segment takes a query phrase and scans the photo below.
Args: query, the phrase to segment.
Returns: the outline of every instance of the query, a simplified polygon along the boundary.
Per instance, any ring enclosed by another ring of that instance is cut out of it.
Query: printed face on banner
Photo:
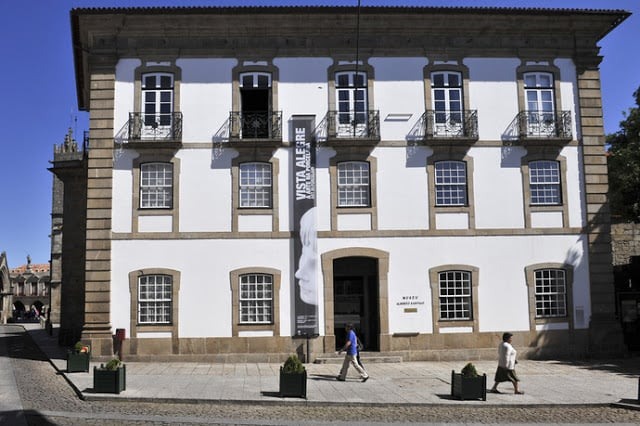
[[[317,234],[315,221],[316,215],[316,208],[314,207],[305,212],[300,221],[300,240],[302,248],[297,271],[295,272],[295,276],[298,281],[301,300],[308,304],[317,305],[318,301],[316,281],[317,259]]]

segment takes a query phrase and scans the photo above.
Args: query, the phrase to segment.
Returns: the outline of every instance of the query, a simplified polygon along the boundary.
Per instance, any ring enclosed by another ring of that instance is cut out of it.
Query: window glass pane
[[[533,161],[529,163],[529,174],[531,201],[531,205],[557,205],[561,204],[561,191],[560,170],[559,163],[555,161],[545,161]]]
[[[172,81],[173,83],[173,80],[171,76],[166,75],[162,75],[160,78],[160,82],[161,88],[172,88],[173,86]]]
[[[448,73],[449,81],[449,86],[452,87],[459,87],[460,85],[460,78],[459,74],[455,73],[450,73],[449,75]]]
[[[166,275],[148,275],[139,277],[138,282],[138,323],[149,324],[163,324],[171,322],[172,286],[171,277]]]
[[[172,202],[173,169],[171,163],[145,163],[140,166],[140,208],[171,208]]]
[[[444,74],[438,73],[432,75],[432,85],[435,87],[444,87]]]
[[[349,85],[349,74],[343,73],[339,74],[337,74],[337,86],[342,87],[348,87]]]
[[[337,165],[338,183],[338,207],[368,207],[370,204],[369,196],[370,192],[369,171],[369,162],[342,162]]]
[[[436,201],[436,206],[461,206],[467,204],[467,190],[466,167],[466,163],[459,161],[441,161],[435,163],[434,167],[435,171],[435,179]]]
[[[535,280],[536,318],[564,317],[567,315],[566,298],[567,289],[566,286],[565,271],[562,269],[541,269],[534,272]]]
[[[241,77],[241,81],[242,87],[247,88],[252,88],[253,86],[253,84],[254,78],[252,74],[245,74]]]
[[[466,271],[446,271],[438,274],[439,284],[439,298],[440,320],[469,320],[473,319],[472,310],[472,300],[471,273]]]
[[[272,180],[271,163],[242,163],[239,168],[239,176],[240,186],[239,190],[240,198],[240,207],[263,208],[271,208]]]
[[[258,82],[258,87],[261,88],[268,88],[269,86],[269,76],[264,74],[258,74],[258,78],[257,76]]]
[[[240,276],[239,297],[239,308],[240,322],[244,324],[258,324],[273,323],[272,309],[273,301],[272,297],[273,279],[272,275],[262,274],[248,274]]]

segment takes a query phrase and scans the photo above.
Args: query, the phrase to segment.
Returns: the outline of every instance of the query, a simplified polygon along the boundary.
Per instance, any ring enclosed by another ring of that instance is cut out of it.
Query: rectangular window
[[[173,182],[173,167],[171,163],[145,163],[140,166],[140,208],[172,208]]]
[[[348,162],[342,162],[337,164],[338,200],[338,207],[370,207],[370,175],[368,162],[350,161]]]
[[[368,105],[367,86],[367,77],[365,72],[340,72],[335,75],[337,118],[337,122],[338,136],[350,136],[366,134],[367,124]]]
[[[436,72],[431,74],[432,90],[432,95],[435,125],[433,126],[434,135],[439,136],[456,135],[462,133],[463,117],[462,75],[457,72]]]
[[[242,163],[239,167],[239,191],[240,207],[245,208],[272,208],[272,169],[270,163]]]
[[[467,206],[467,186],[466,163],[462,161],[440,161],[435,163],[435,180],[436,206]]]
[[[151,132],[161,132],[163,128],[170,127],[172,118],[173,106],[173,92],[174,88],[173,81],[173,75],[166,73],[143,74],[142,81],[143,119],[144,126]]]
[[[168,275],[145,275],[138,278],[138,322],[141,324],[167,324],[171,323],[172,297],[172,278]]]
[[[555,134],[555,115],[554,98],[553,77],[552,73],[536,72],[534,73],[528,73],[524,75],[524,86],[526,102],[528,128],[529,134],[542,136]]]
[[[239,303],[240,317],[240,324],[270,324],[273,320],[273,279],[272,275],[264,274],[248,274],[240,276]]]
[[[553,161],[542,160],[540,161],[533,161],[529,163],[529,177],[530,183],[531,205],[560,205],[562,202],[561,192],[560,169],[559,162]]]
[[[567,315],[566,286],[565,271],[561,269],[543,269],[535,271],[535,288],[536,318],[564,317]]]
[[[439,298],[440,320],[472,320],[472,296],[471,273],[467,271],[447,271],[439,273]]]

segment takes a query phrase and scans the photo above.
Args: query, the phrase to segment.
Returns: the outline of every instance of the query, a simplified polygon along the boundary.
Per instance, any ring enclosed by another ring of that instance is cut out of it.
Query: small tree
[[[620,122],[620,130],[607,136],[607,143],[610,147],[608,159],[608,168],[610,203],[612,215],[626,222],[640,222],[640,88],[633,93],[636,106],[629,109],[628,113],[624,113],[625,119]]]

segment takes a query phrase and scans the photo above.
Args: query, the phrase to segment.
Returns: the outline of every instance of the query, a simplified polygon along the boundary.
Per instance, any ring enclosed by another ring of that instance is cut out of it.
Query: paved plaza
[[[280,364],[264,363],[230,363],[126,362],[127,369],[126,390],[119,394],[94,393],[92,372],[66,373],[66,350],[57,345],[57,337],[49,335],[36,325],[27,325],[28,332],[56,369],[84,400],[109,399],[197,402],[201,401],[234,402],[245,401],[263,404],[286,401],[302,404],[324,404],[396,405],[447,404],[482,405],[605,405],[628,402],[632,407],[637,402],[640,370],[640,364],[637,358],[610,360],[542,361],[520,360],[517,369],[525,395],[514,395],[512,387],[508,382],[500,385],[501,394],[487,394],[487,401],[459,401],[450,397],[451,370],[461,370],[466,362],[410,362],[365,364],[371,379],[365,383],[361,382],[355,371],[351,370],[346,382],[338,382],[335,378],[340,368],[339,364],[307,364],[308,379],[306,400],[295,398],[281,398],[278,394]],[[10,392],[12,381],[10,368],[3,368],[7,355],[0,357],[0,383],[3,393],[0,409],[20,405],[16,392]],[[474,362],[479,372],[487,374],[487,385],[491,387],[496,361],[479,360]],[[0,326],[0,336],[21,331],[22,325]],[[0,355],[7,351],[4,345],[0,344]]]

